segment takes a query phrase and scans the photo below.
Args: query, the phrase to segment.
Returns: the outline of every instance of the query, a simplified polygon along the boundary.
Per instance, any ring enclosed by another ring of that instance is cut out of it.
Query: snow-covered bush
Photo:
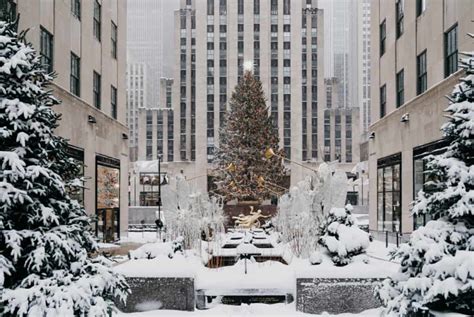
[[[79,167],[67,154],[67,141],[53,134],[53,130],[58,126],[59,116],[51,108],[60,102],[53,97],[48,87],[53,77],[44,72],[38,55],[31,45],[15,32],[15,25],[0,21],[0,291],[0,316],[107,316],[114,308],[113,297],[125,300],[128,290],[125,280],[110,269],[105,259],[90,257],[98,248],[90,228],[90,219],[79,203],[68,195],[67,188],[75,188],[78,183],[74,178],[79,174]]]
[[[445,139],[450,143],[445,153],[429,158],[427,174],[430,180],[428,192],[421,192],[416,200],[413,211],[415,215],[428,214],[433,220],[413,232],[408,243],[402,245],[392,256],[401,259],[401,266],[397,274],[384,281],[378,293],[386,308],[388,315],[408,316],[429,311],[427,309],[448,310],[469,314],[474,312],[474,169],[474,52],[460,62],[466,70],[467,74],[455,88],[450,98],[451,102],[446,111],[449,115],[449,121],[442,128]]]
[[[171,242],[161,242],[146,244],[135,250],[129,251],[128,255],[129,259],[137,260],[138,259],[152,259],[156,258],[160,256],[166,256],[169,258],[173,258],[176,253],[184,254],[183,243],[184,240],[183,237],[179,237]]]
[[[327,249],[335,265],[340,266],[346,265],[351,262],[352,257],[365,252],[369,245],[370,240],[368,233],[362,230],[355,224],[353,216],[351,214],[352,206],[348,205],[344,208],[333,208],[329,213],[329,215],[322,227],[322,235],[319,241],[319,243]]]
[[[224,224],[225,220],[222,200],[216,197],[210,197],[206,194],[198,192],[193,192],[188,183],[182,175],[178,175],[176,185],[176,191],[168,187],[163,193],[163,205],[165,210],[169,211],[169,219],[167,219],[168,229],[173,238],[183,237],[183,245],[184,249],[199,248],[199,243],[203,237],[207,239],[216,236],[224,231]]]
[[[301,181],[286,194],[280,197],[277,215],[272,220],[276,230],[280,232],[282,242],[288,243],[292,251],[296,256],[307,258],[313,250],[317,249],[317,244],[320,233],[321,225],[325,220],[329,211],[334,207],[344,207],[347,193],[347,178],[344,172],[335,170],[329,165],[323,162],[318,169],[318,173],[308,177]]]

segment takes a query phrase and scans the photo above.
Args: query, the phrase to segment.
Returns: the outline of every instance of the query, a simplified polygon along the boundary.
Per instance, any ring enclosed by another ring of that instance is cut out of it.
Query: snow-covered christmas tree
[[[327,249],[335,265],[340,266],[346,265],[350,263],[353,256],[364,253],[369,246],[369,235],[357,226],[351,213],[352,209],[352,206],[348,205],[344,208],[333,208],[330,210],[328,218],[322,226],[321,236],[319,243]]]
[[[424,226],[413,232],[408,243],[401,246],[392,256],[401,259],[401,268],[396,275],[384,281],[383,285],[379,290],[379,294],[389,314],[399,316],[411,316],[417,313],[426,312],[430,309],[455,311],[472,315],[474,310],[474,141],[474,51],[460,61],[467,74],[455,88],[450,98],[451,102],[446,110],[449,120],[442,128],[444,137],[450,144],[445,153],[428,158],[429,192],[421,192],[416,200],[413,211],[415,215],[427,214],[433,219]]]
[[[281,158],[274,156],[265,160],[265,152],[270,149],[283,156],[283,151],[278,150],[279,146],[278,132],[275,128],[269,114],[261,82],[247,69],[233,92],[230,102],[230,110],[220,134],[219,148],[216,153],[217,170],[219,174],[217,178],[218,192],[229,200],[233,199],[246,200],[262,200],[270,198],[281,190],[285,170]]]
[[[114,307],[113,301],[114,297],[125,300],[128,290],[125,280],[110,269],[104,259],[89,257],[98,248],[90,228],[90,220],[85,211],[77,202],[69,197],[67,189],[78,184],[73,178],[65,182],[64,175],[73,176],[78,174],[78,165],[66,155],[67,141],[53,134],[54,129],[58,124],[59,116],[51,108],[59,103],[47,88],[53,77],[45,73],[36,52],[23,36],[16,33],[13,23],[0,22],[0,312],[1,316],[70,316],[74,315],[107,316]]]

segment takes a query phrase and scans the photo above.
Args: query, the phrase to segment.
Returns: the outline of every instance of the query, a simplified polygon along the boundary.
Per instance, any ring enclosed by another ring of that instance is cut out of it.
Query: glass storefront
[[[115,159],[99,156],[96,157],[96,198],[97,206],[96,210],[97,216],[96,234],[100,241],[106,242],[110,242],[118,240],[120,236],[120,230],[119,226],[120,222],[120,161]]]
[[[424,145],[418,147],[413,150],[413,182],[414,180],[413,189],[413,199],[416,200],[420,191],[429,192],[429,186],[427,186],[427,182],[435,180],[427,174],[427,158],[431,155],[437,155],[443,153],[448,145],[447,141],[441,140],[435,142]],[[420,227],[425,225],[428,221],[432,219],[431,215],[424,214],[422,215],[414,216],[414,230]]]
[[[378,231],[401,232],[401,154],[396,154],[379,160],[378,159],[377,182],[377,221]]]

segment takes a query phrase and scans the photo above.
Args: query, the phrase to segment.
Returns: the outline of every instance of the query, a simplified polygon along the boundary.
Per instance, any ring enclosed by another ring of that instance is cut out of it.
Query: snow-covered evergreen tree
[[[319,243],[327,249],[335,265],[340,266],[346,265],[351,262],[353,256],[364,253],[369,245],[369,234],[359,228],[355,223],[354,219],[351,214],[352,206],[348,205],[344,208],[333,208],[330,210],[328,218],[322,226],[321,239],[320,237]]]
[[[449,121],[442,128],[444,136],[450,143],[445,153],[430,157],[428,161],[429,192],[421,192],[416,200],[413,211],[415,215],[427,214],[433,219],[424,226],[413,232],[408,243],[401,246],[392,256],[401,259],[401,267],[398,273],[385,281],[379,291],[379,296],[386,307],[388,314],[400,316],[409,316],[427,311],[428,309],[449,310],[470,314],[474,312],[474,168],[474,51],[460,61],[467,74],[455,88],[450,98],[451,102],[447,109]]]
[[[264,200],[270,198],[280,191],[283,184],[283,178],[286,172],[281,157],[284,152],[279,150],[279,137],[268,111],[261,81],[254,77],[250,70],[246,70],[234,91],[230,100],[230,110],[220,134],[220,143],[216,155],[218,192],[228,200],[236,199],[243,200]],[[280,156],[272,156],[265,160],[265,152],[270,149],[277,152]]]
[[[53,134],[54,129],[58,124],[59,116],[51,108],[59,103],[48,89],[52,76],[46,74],[40,63],[39,56],[23,36],[16,33],[13,23],[0,22],[0,316],[70,316],[74,315],[105,316],[114,308],[113,297],[125,300],[128,289],[124,279],[113,272],[106,264],[104,259],[89,257],[98,248],[90,228],[90,220],[85,211],[77,202],[69,197],[66,187],[78,184],[74,180],[64,181],[62,175],[78,175],[78,166],[67,156],[67,141]]]

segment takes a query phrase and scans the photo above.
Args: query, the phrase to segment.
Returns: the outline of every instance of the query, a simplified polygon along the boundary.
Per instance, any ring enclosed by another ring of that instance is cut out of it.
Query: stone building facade
[[[29,29],[27,38],[41,55],[41,59],[47,70],[56,72],[57,75],[52,86],[54,93],[62,102],[55,110],[63,115],[56,133],[68,139],[71,145],[71,155],[84,163],[85,190],[77,198],[84,206],[89,215],[98,215],[98,222],[95,227],[98,237],[104,241],[114,241],[127,231],[128,223],[128,130],[125,124],[126,112],[125,74],[126,62],[125,44],[126,40],[126,2],[117,0],[65,1],[42,1],[16,0],[10,2],[20,15],[19,30]]]
[[[443,97],[451,92],[462,72],[458,70],[457,63],[459,52],[474,50],[474,42],[466,34],[473,31],[474,2],[470,0],[444,1],[439,0],[429,1],[425,0],[413,1],[393,0],[389,1],[371,0],[371,35],[372,123],[369,134],[370,216],[370,229],[376,235],[402,233],[410,233],[415,228],[424,224],[427,219],[412,217],[410,210],[411,204],[426,179],[423,173],[425,166],[423,159],[426,155],[442,151],[444,145],[440,128],[444,121],[443,112],[449,101]]]

